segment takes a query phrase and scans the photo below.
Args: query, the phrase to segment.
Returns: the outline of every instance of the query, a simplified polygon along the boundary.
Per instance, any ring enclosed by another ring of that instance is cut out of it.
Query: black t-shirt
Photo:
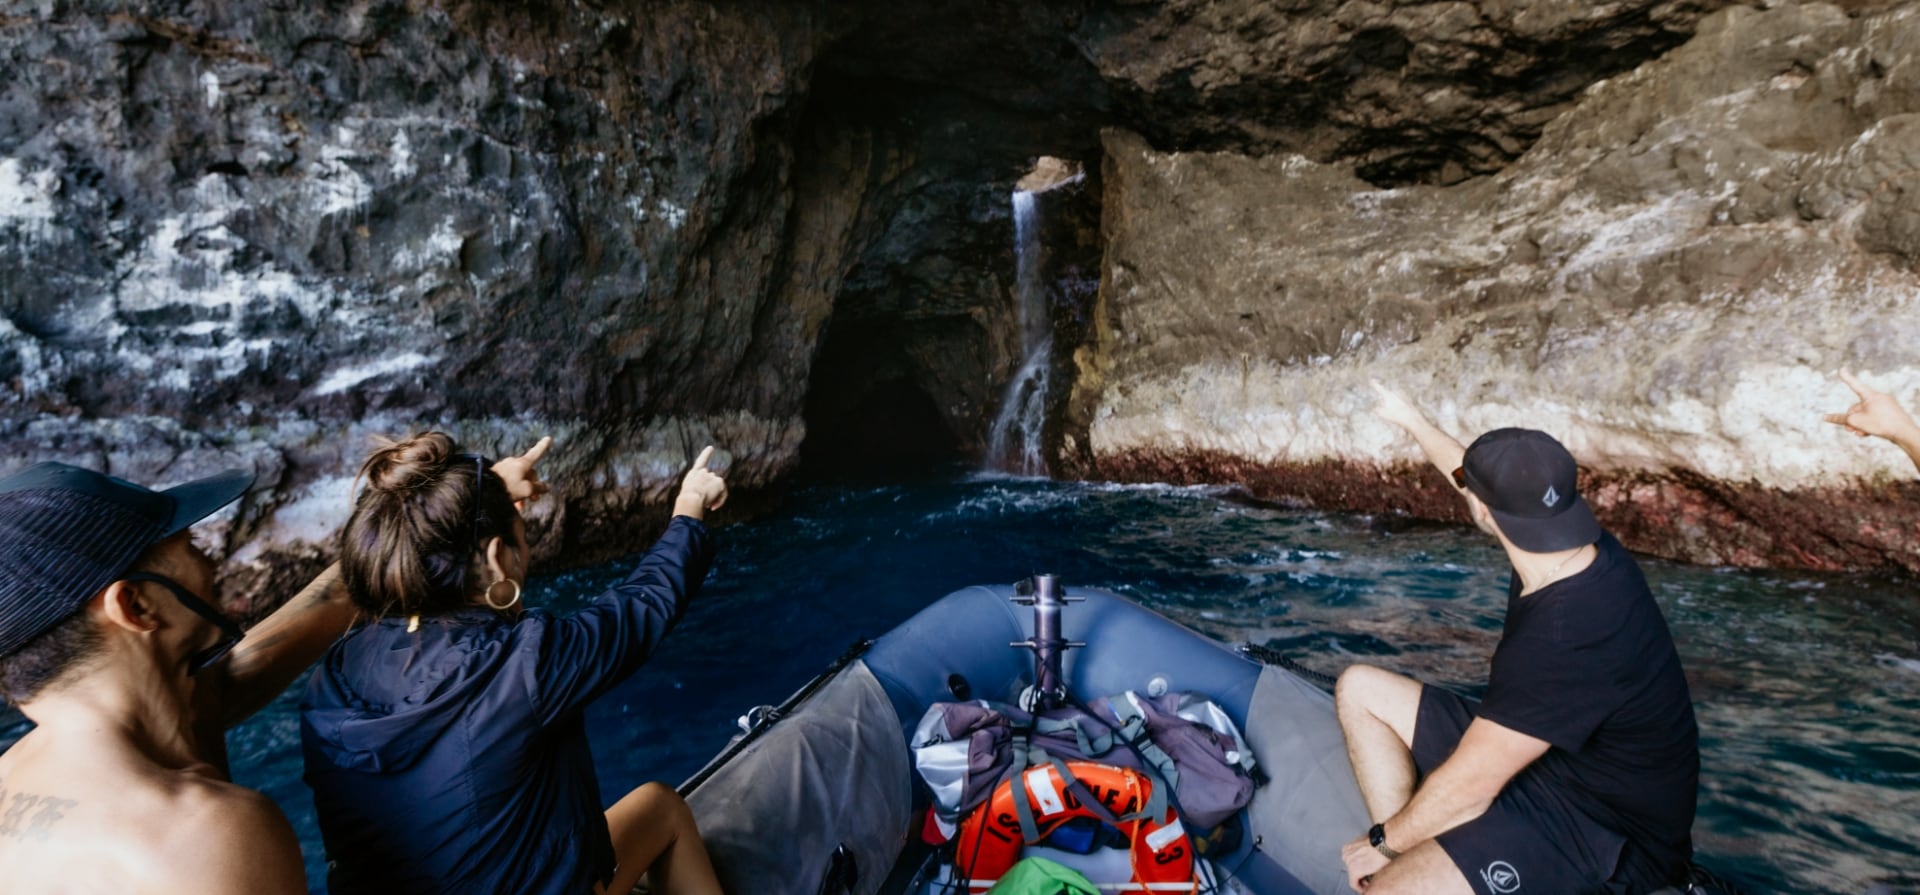
[[[1489,685],[1477,714],[1513,730],[1545,740],[1553,747],[1526,772],[1545,775],[1577,810],[1629,840],[1617,878],[1652,888],[1669,883],[1689,860],[1699,772],[1698,732],[1689,692],[1668,627],[1635,560],[1611,535],[1602,535],[1596,560],[1583,571],[1522,597],[1518,573],[1513,575],[1503,636],[1493,656]]]

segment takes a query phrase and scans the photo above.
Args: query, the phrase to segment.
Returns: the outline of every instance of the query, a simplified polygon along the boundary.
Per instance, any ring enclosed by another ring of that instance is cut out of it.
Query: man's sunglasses
[[[190,657],[189,674],[196,674],[224,658],[244,638],[244,632],[237,624],[179,583],[158,574],[139,572],[122,576],[121,580],[153,582],[165,587],[182,605],[213,624],[223,633],[223,639],[211,647],[198,651]]]

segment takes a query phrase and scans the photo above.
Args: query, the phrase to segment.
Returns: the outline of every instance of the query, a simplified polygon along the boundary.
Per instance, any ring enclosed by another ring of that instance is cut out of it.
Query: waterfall
[[[1046,286],[1041,269],[1042,254],[1034,191],[1016,191],[1011,195],[1015,230],[1016,282],[1016,311],[1022,339],[1022,365],[1009,382],[989,436],[987,460],[988,468],[1028,476],[1045,476],[1048,471],[1042,452],[1042,430],[1048,398],[1052,348],[1052,335]]]

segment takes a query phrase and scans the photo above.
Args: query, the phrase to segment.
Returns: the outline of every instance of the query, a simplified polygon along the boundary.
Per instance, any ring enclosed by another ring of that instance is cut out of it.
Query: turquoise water
[[[650,778],[677,782],[698,768],[734,733],[733,719],[754,705],[780,701],[858,637],[878,635],[951,589],[1052,571],[1072,585],[1111,588],[1224,641],[1266,643],[1323,672],[1362,660],[1477,693],[1501,623],[1507,570],[1491,541],[1473,530],[1267,506],[1222,489],[1119,486],[976,478],[908,486],[800,489],[777,515],[722,530],[722,558],[700,601],[647,668],[596,704],[589,713],[603,788],[609,800]],[[1920,587],[1912,581],[1704,569],[1646,560],[1647,573],[1674,629],[1699,711],[1705,753],[1696,840],[1702,864],[1753,892],[1920,892]],[[271,794],[295,819],[318,891],[320,848],[300,772],[294,695],[231,734],[236,779]],[[539,579],[528,588],[530,601],[574,606],[626,571],[617,564]]]

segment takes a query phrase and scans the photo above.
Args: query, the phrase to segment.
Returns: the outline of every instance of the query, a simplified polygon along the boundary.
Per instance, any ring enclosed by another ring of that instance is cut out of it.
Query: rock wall
[[[1411,441],[1371,415],[1371,378],[1396,385],[1456,434],[1520,424],[1558,433],[1587,468],[1586,486],[1603,520],[1639,550],[1714,564],[1920,568],[1920,489],[1907,458],[1883,443],[1860,442],[1819,419],[1853,401],[1831,372],[1846,365],[1913,404],[1920,391],[1920,207],[1912,201],[1920,167],[1920,8],[1857,14],[1829,5],[1779,4],[1768,10],[1730,8],[1703,21],[1695,38],[1658,60],[1591,86],[1508,168],[1454,185],[1376,189],[1344,166],[1287,154],[1160,152],[1129,132],[1107,135],[1104,264],[1098,335],[1082,351],[1073,415],[1091,445],[1090,475],[1122,479],[1244,481],[1259,493],[1325,506],[1460,518],[1456,501],[1437,475],[1420,471]]]
[[[1371,0],[1282,0],[1278,2],[1173,1],[1162,3],[1120,3],[1089,12],[1075,36],[1114,94],[1114,104],[1161,148],[1300,154],[1318,161],[1340,160],[1372,183],[1452,182],[1503,168],[1521,154],[1574,95],[1595,81],[1654,57],[1686,39],[1701,15],[1730,4],[1721,0],[1584,3],[1528,2],[1375,2]]]
[[[1143,411],[1102,404],[1220,358],[1252,370],[1233,328],[1157,316],[1112,269],[1153,270],[1148,231],[1169,232],[1135,162],[1164,157],[1180,164],[1321,171],[1287,201],[1414,203],[1416,195],[1487,195],[1487,174],[1536,157],[1583,89],[1678,46],[1722,0],[1627,0],[1587,8],[1544,3],[1195,0],[1090,4],[1074,0],[736,2],[368,0],[313,6],[221,0],[45,0],[0,11],[0,474],[40,459],[74,460],[161,485],[234,464],[256,468],[262,482],[216,534],[234,594],[275,596],[323,560],[369,436],[438,426],[495,455],[551,432],[561,443],[548,465],[561,493],[535,519],[541,558],[580,561],[631,548],[657,517],[684,461],[709,440],[730,450],[730,480],[744,493],[776,494],[811,440],[819,457],[867,444],[907,465],[977,454],[1018,358],[1008,194],[1041,154],[1099,164],[1104,126],[1145,134],[1153,148],[1114,137],[1109,181],[1094,173],[1059,220],[1056,330],[1070,345],[1055,372],[1083,377],[1046,424],[1056,469],[1148,476],[1115,457],[1198,457],[1177,430],[1128,429]],[[1385,347],[1400,324],[1300,325],[1298,343],[1270,354],[1277,383],[1314,357],[1349,357],[1349,328]],[[1106,201],[1109,263],[1105,318],[1084,315],[1095,199]],[[1225,475],[1244,460],[1283,470],[1295,455],[1233,447],[1191,474]],[[1397,288],[1412,308],[1441,288],[1410,273]],[[1671,102],[1637,88],[1613,87],[1617,104]],[[1897,253],[1904,226],[1892,220],[1874,232]],[[1299,458],[1371,457],[1336,445]],[[1295,298],[1312,306],[1311,278],[1294,277]],[[1223,285],[1194,309],[1239,297]],[[1410,225],[1394,232],[1425,245],[1432,234]],[[1383,192],[1367,184],[1458,185]],[[1328,307],[1360,307],[1327,286]],[[1289,208],[1296,221],[1338,212]],[[1241,262],[1214,252],[1222,277]],[[1206,191],[1201,179],[1162,192]]]
[[[728,447],[736,486],[760,488],[789,470],[801,440],[804,391],[789,374],[806,368],[829,312],[867,180],[841,176],[861,163],[861,145],[829,146],[796,161],[800,114],[792,105],[815,52],[832,37],[806,6],[669,2],[632,10],[618,5],[372,2],[329,4],[47,2],[0,25],[0,415],[6,468],[46,458],[85,461],[141,481],[168,483],[228,464],[255,467],[264,477],[221,538],[243,567],[297,578],[347,511],[348,480],[371,435],[440,426],[494,455],[551,432],[561,442],[548,471],[564,492],[545,509],[542,553],[629,549],[693,450],[710,440]]]

